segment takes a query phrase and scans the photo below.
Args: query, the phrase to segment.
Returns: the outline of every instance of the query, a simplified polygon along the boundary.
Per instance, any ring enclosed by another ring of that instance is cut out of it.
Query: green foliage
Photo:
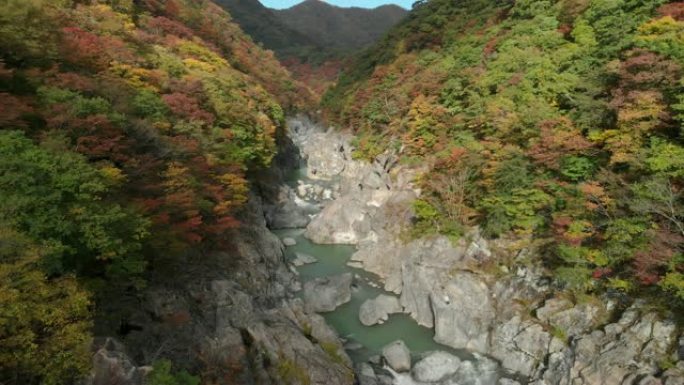
[[[221,9],[209,1],[135,1],[7,0],[0,5],[0,236],[0,382],[10,384],[66,384],[78,382],[89,369],[91,319],[111,291],[118,297],[136,296],[152,266],[215,250],[232,248],[228,230],[241,226],[235,217],[247,200],[249,186],[245,174],[268,166],[277,149],[274,140],[284,129],[285,111],[309,105],[312,94],[292,78],[270,53],[255,45]],[[154,384],[191,385],[199,380],[159,362],[150,380]],[[102,328],[98,324],[99,333],[116,333]]]
[[[42,64],[56,55],[55,30],[58,24],[56,18],[60,7],[67,7],[71,5],[72,0],[4,0],[0,8],[0,58],[9,63],[28,64],[25,62],[33,62],[37,64]]]
[[[190,375],[186,370],[174,371],[172,369],[172,363],[168,360],[163,359],[153,362],[153,369],[146,379],[146,384],[151,385],[200,385],[200,380],[198,377]]]
[[[652,138],[645,162],[650,172],[668,177],[679,178],[684,177],[684,147],[678,145],[659,138]]]
[[[666,290],[671,292],[680,299],[684,299],[684,274],[679,272],[668,272],[660,283],[660,286]]]
[[[50,252],[49,246],[42,246],[4,224],[0,228],[0,382],[8,384],[24,384],[39,383],[49,385],[73,383],[83,378],[90,369],[90,331],[92,324],[90,309],[91,303],[90,294],[70,275],[49,279],[41,268],[41,259]]]
[[[540,190],[536,189],[513,188],[510,193],[486,197],[480,203],[480,208],[485,214],[484,230],[487,235],[495,237],[512,230],[522,233],[530,233],[539,227],[543,225],[545,221],[544,217],[540,215],[540,211],[547,207],[551,204],[552,200],[549,195]]]
[[[18,229],[37,241],[49,246],[50,250],[44,262],[50,272],[59,274],[72,271],[93,273],[105,271],[115,275],[139,274],[143,271],[144,265],[140,252],[143,240],[147,234],[148,222],[117,204],[104,201],[112,187],[112,181],[99,170],[86,162],[82,157],[72,153],[55,153],[36,146],[18,132],[0,132],[0,166],[4,171],[0,178],[0,200],[6,203],[0,209],[0,219]]]
[[[161,99],[158,94],[148,90],[142,90],[133,98],[132,105],[136,114],[141,117],[145,118],[149,118],[153,120],[163,120],[169,111],[167,106]]]
[[[85,117],[90,115],[103,114],[108,114],[111,110],[111,106],[108,101],[100,97],[86,97],[78,93],[69,90],[52,87],[40,87],[36,93],[44,105],[65,104],[70,108],[70,112],[75,116],[80,117]]]
[[[595,169],[595,165],[590,158],[583,157],[570,156],[562,159],[560,173],[570,180],[575,182],[589,179],[592,175]]]
[[[422,195],[414,205],[413,235],[456,233],[469,225],[479,225],[487,236],[531,236],[530,243],[549,244],[542,259],[555,269],[556,277],[577,292],[611,288],[633,292],[644,286],[670,288],[659,292],[674,299],[682,264],[667,268],[684,250],[684,202],[682,197],[684,154],[682,143],[684,43],[680,4],[663,5],[666,1],[617,0],[565,1],[531,0],[503,2],[433,0],[420,3],[407,19],[388,34],[386,39],[358,58],[323,99],[333,119],[357,131],[358,138],[377,137],[381,149],[385,143],[400,143],[405,161],[429,165],[421,183]],[[473,138],[466,147],[469,158],[477,154],[478,162],[454,163],[450,151],[464,132]]]

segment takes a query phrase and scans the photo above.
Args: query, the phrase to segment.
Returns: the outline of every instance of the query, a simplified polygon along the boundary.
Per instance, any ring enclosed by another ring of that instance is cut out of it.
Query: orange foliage
[[[536,163],[545,165],[547,168],[557,170],[560,166],[559,162],[564,156],[581,154],[584,153],[592,147],[592,143],[585,139],[579,129],[575,128],[571,120],[564,117],[555,120],[545,121],[540,124],[540,132],[539,139],[528,149],[528,154]]]

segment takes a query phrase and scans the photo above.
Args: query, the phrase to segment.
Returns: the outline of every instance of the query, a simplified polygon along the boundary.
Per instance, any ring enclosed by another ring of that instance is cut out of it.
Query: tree
[[[3,223],[0,227],[0,381],[8,385],[44,384],[53,385],[72,383],[83,378],[90,368],[90,330],[92,326],[90,294],[82,288],[73,276],[67,275],[49,279],[41,269],[42,261],[51,251],[47,248],[35,243]]]
[[[140,253],[142,242],[147,234],[148,222],[122,206],[105,199],[117,181],[108,178],[107,174],[87,163],[83,157],[72,153],[55,153],[37,146],[17,131],[0,131],[0,168],[3,172],[0,176],[0,200],[4,202],[0,210],[0,219],[32,238],[50,247],[43,261],[49,272],[55,274],[74,272],[97,275],[105,272],[122,278],[141,273],[144,267],[144,262]]]

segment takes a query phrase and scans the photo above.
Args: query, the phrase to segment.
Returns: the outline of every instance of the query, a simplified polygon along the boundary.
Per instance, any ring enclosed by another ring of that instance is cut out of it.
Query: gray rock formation
[[[107,378],[122,378],[116,385],[139,385],[138,379],[147,369],[143,365],[160,358],[170,359],[176,368],[183,368],[195,373],[202,370],[214,377],[205,380],[219,383],[229,377],[234,384],[276,384],[297,382],[313,384],[353,384],[353,376],[350,362],[336,334],[320,316],[310,311],[300,299],[293,298],[293,292],[300,284],[283,257],[283,242],[268,230],[260,198],[252,196],[241,220],[242,226],[225,234],[230,243],[229,251],[198,254],[191,252],[181,258],[164,260],[163,276],[151,277],[142,298],[118,296],[102,304],[102,312],[110,315],[98,321],[98,330],[117,330],[122,324],[132,328],[122,341],[130,355],[123,357],[118,349],[99,349],[94,356],[94,371],[91,384],[105,385]],[[126,357],[136,357],[135,363]]]
[[[412,375],[415,380],[422,382],[429,382],[433,383],[445,380],[457,372],[462,361],[457,357],[451,354],[441,351],[437,351],[429,354],[416,363],[412,369]]]
[[[410,352],[405,344],[402,340],[398,340],[389,344],[382,349],[382,354],[387,363],[390,367],[398,372],[405,372],[411,370],[411,359]]]
[[[524,246],[526,239],[484,240],[474,228],[454,244],[446,237],[425,238],[404,242],[400,236],[401,229],[409,224],[412,216],[411,202],[421,193],[412,182],[422,170],[398,165],[395,154],[387,153],[370,163],[353,161],[345,135],[331,132],[313,134],[305,130],[298,140],[304,157],[309,159],[310,174],[315,170],[318,178],[327,178],[334,182],[336,199],[326,204],[322,212],[309,223],[305,235],[316,242],[353,244],[358,247],[349,264],[374,273],[380,277],[385,289],[398,295],[401,307],[422,325],[435,328],[435,340],[452,347],[482,353],[500,361],[502,369],[518,382],[545,385],[639,384],[644,381],[676,382],[681,380],[681,369],[676,366],[666,371],[659,370],[658,363],[666,359],[684,367],[681,356],[669,356],[677,347],[677,333],[671,322],[644,311],[638,305],[623,314],[619,322],[607,323],[609,319],[619,315],[611,303],[576,303],[557,295],[540,268],[522,264],[535,250]],[[449,376],[441,383],[515,384],[515,381],[482,374],[498,370],[485,359],[460,365],[460,379],[455,375]],[[365,325],[383,317],[371,301],[361,308],[360,318]],[[316,195],[308,187],[303,189],[302,196]]]
[[[286,237],[282,239],[282,243],[286,246],[293,246],[297,244],[296,240],[294,238],[288,237]]]
[[[310,214],[316,209],[310,204],[297,200],[295,194],[289,186],[281,185],[276,196],[271,202],[264,205],[265,216],[270,229],[305,228],[310,221]]]
[[[148,366],[136,367],[126,353],[125,348],[122,344],[111,338],[106,338],[102,341],[95,342],[96,349],[93,358],[93,369],[91,377],[84,381],[84,385],[115,385],[119,384],[134,385],[144,385],[146,376],[152,371],[152,367]]]
[[[338,275],[315,279],[304,283],[304,299],[307,306],[314,312],[329,312],[334,310],[339,306],[351,300],[351,285],[354,278],[350,272]]]
[[[457,273],[444,287],[441,291],[432,293],[430,297],[435,319],[435,341],[456,348],[464,348],[483,353],[488,351],[488,344],[490,327],[496,316],[489,289],[485,283],[474,275],[469,273]]]
[[[300,252],[296,252],[295,254],[295,258],[292,260],[292,264],[297,267],[302,266],[306,264],[316,263],[318,260],[314,257],[308,254]]]
[[[402,312],[402,308],[397,297],[384,294],[380,294],[376,298],[367,300],[361,305],[359,312],[359,319],[362,324],[368,326],[383,322],[387,320],[389,315]]]

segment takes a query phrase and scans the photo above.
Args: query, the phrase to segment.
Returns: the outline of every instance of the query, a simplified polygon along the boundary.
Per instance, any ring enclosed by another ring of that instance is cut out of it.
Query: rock
[[[395,385],[394,379],[391,376],[382,374],[378,374],[377,376],[378,382],[379,385]]]
[[[484,353],[488,352],[489,329],[495,317],[494,310],[488,287],[480,278],[473,274],[461,272],[456,274],[452,278],[441,291],[434,292],[430,295],[435,321],[435,341],[454,348],[463,348]]]
[[[408,348],[402,340],[398,340],[389,344],[382,349],[382,354],[390,367],[398,372],[405,372],[411,370],[411,357]]]
[[[304,284],[304,301],[314,312],[329,312],[334,310],[339,306],[351,300],[351,288],[353,277],[351,273],[345,273],[339,275],[331,276],[323,278],[319,278],[309,281]]]
[[[297,204],[299,200],[290,187],[286,186],[281,186],[277,197],[273,203],[264,203],[264,214],[267,222],[270,229],[303,228],[307,226],[310,221],[309,213],[313,210],[312,206],[307,204],[303,205]]]
[[[551,336],[545,331],[541,325],[530,321],[523,321],[520,316],[517,316],[502,324],[497,325],[492,336],[492,347],[491,352],[492,356],[500,360],[503,367],[512,372],[528,377],[533,375],[538,364],[542,361],[551,340]]]
[[[413,379],[423,382],[439,382],[443,380],[457,372],[462,361],[457,357],[448,353],[440,351],[437,351],[429,354],[415,364],[412,370]]]
[[[450,378],[448,381],[441,382],[444,385],[494,385],[498,382],[499,372],[498,365],[494,361],[479,355],[475,355],[475,361],[462,361],[457,370]]]
[[[363,345],[358,342],[354,341],[349,341],[351,342],[347,342],[344,346],[345,350],[350,351],[363,349]]]
[[[297,267],[317,262],[318,260],[314,257],[308,254],[299,252],[295,252],[295,257],[292,261],[292,264]]]
[[[368,326],[373,325],[381,321],[386,321],[389,314],[399,313],[403,310],[396,297],[384,294],[380,294],[375,298],[366,300],[361,306],[359,312],[359,319],[362,324]]]
[[[589,303],[585,303],[576,305],[565,299],[551,298],[545,302],[544,306],[536,311],[537,317],[541,320],[560,330],[568,337],[576,336],[592,329],[596,324],[602,309],[597,305]]]
[[[93,357],[93,363],[92,376],[85,382],[89,385],[143,385],[146,376],[151,372],[152,368],[147,366],[141,367],[137,367],[132,363],[130,358],[126,355],[125,350],[123,345],[111,338],[107,338],[99,349],[98,348]]]
[[[498,385],[519,385],[521,384],[517,381],[510,379],[506,378],[502,378],[498,380]]]
[[[359,365],[358,363],[357,371],[360,375],[373,378],[375,377],[375,373],[372,367],[367,363],[360,363]]]
[[[286,237],[282,239],[283,244],[286,246],[293,246],[297,244],[296,240],[294,238],[288,237]]]
[[[663,373],[662,377],[664,381],[664,385],[684,385],[684,361],[679,361],[675,367],[669,369]]]
[[[360,196],[352,195],[345,195],[331,202],[308,225],[305,234],[307,238],[318,244],[356,244],[366,237],[371,229],[370,224],[370,219],[366,205],[366,199]]]
[[[359,385],[377,385],[378,381],[375,373],[372,367],[367,363],[361,363],[357,365],[356,371],[358,374]]]

